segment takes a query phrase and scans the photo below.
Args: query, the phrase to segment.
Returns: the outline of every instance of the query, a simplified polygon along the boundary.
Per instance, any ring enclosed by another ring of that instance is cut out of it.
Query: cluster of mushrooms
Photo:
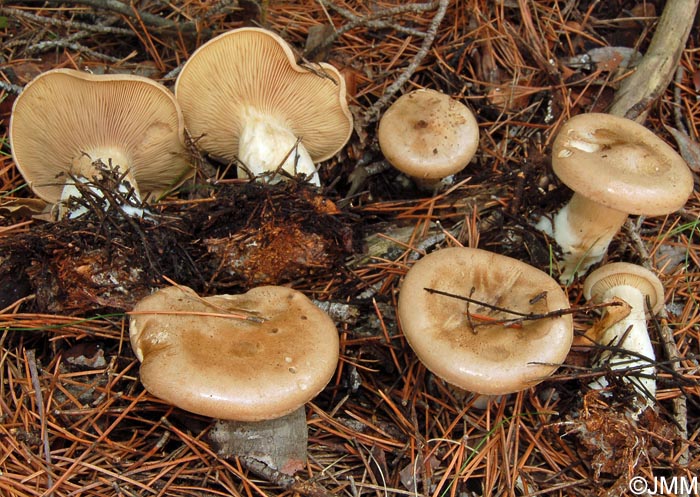
[[[573,330],[567,300],[558,283],[548,275],[519,261],[470,247],[437,250],[421,259],[408,272],[400,289],[398,313],[405,337],[428,369],[451,384],[480,395],[502,395],[522,390],[540,382],[562,364],[572,344]],[[552,217],[542,217],[535,227],[552,237],[562,252],[560,281],[569,282],[603,259],[612,240],[629,215],[666,215],[681,208],[693,191],[693,178],[688,166],[679,154],[645,127],[626,118],[600,113],[590,113],[575,116],[564,124],[553,142],[552,163],[555,174],[575,192],[571,200]],[[433,90],[419,90],[400,97],[381,119],[377,137],[387,161],[414,179],[419,187],[433,188],[468,164],[478,145],[478,127],[467,107]],[[660,310],[665,300],[663,287],[656,275],[641,266],[619,261],[597,268],[584,281],[584,297],[595,304],[623,301],[630,308],[623,314],[604,313],[601,323],[609,323],[598,336],[588,337],[607,348],[597,362],[612,369],[635,372],[628,377],[638,393],[634,416],[655,403],[654,352],[645,321]],[[590,385],[599,389],[608,385],[603,377]]]
[[[329,64],[299,67],[289,46],[278,36],[264,29],[244,28],[222,34],[200,47],[184,65],[172,93],[161,84],[136,76],[97,76],[66,69],[50,70],[29,83],[15,102],[10,128],[13,158],[33,192],[69,217],[81,214],[66,207],[69,198],[78,194],[76,183],[88,183],[107,168],[123,175],[123,191],[139,215],[143,204],[182,184],[193,172],[184,139],[186,127],[198,147],[210,155],[238,165],[239,175],[273,180],[302,174],[311,184],[320,185],[316,164],[336,154],[346,143],[353,129],[342,75]],[[338,334],[333,321],[298,290],[266,285],[241,294],[201,297],[185,286],[173,286],[159,290],[139,302],[131,312],[130,333],[132,347],[141,364],[141,381],[151,394],[186,410],[222,420],[212,432],[231,453],[253,455],[280,472],[292,473],[304,464],[305,452],[270,454],[272,446],[306,447],[305,405],[327,385],[336,370],[339,352]],[[566,296],[557,280],[521,261],[475,248],[444,248],[426,255],[408,270],[399,293],[398,314],[403,333],[421,361],[437,376],[465,391],[483,395],[503,395],[532,387],[552,374],[565,359],[573,341],[573,321]],[[537,226],[553,237],[564,253],[562,280],[581,274],[600,260],[628,214],[664,215],[683,206],[694,186],[687,166],[674,150],[643,127],[629,120],[603,114],[586,114],[569,119],[554,141],[552,163],[557,176],[575,192],[570,202],[552,218],[543,218]],[[479,147],[478,123],[467,107],[440,92],[418,89],[399,98],[382,117],[378,130],[379,145],[387,161],[411,177],[421,188],[432,189],[467,165]],[[585,297],[597,303],[620,297],[631,307],[629,315],[604,331],[600,343],[634,351],[634,358],[609,359],[614,368],[638,367],[646,378],[637,386],[653,400],[653,350],[646,331],[646,318],[664,304],[664,288],[652,273],[632,264],[616,263],[597,268],[584,282]],[[275,443],[282,438],[296,441],[291,444]]]
[[[92,185],[107,172],[118,175],[123,214],[149,219],[147,204],[180,185],[194,173],[185,137],[185,128],[203,151],[224,162],[237,162],[240,176],[270,182],[300,175],[313,185],[320,185],[316,164],[333,156],[348,142],[354,121],[347,105],[344,79],[333,66],[320,62],[307,69],[299,66],[290,47],[278,35],[260,28],[243,28],[224,33],[200,47],[183,66],[173,91],[147,78],[130,75],[93,75],[70,69],[56,69],[42,74],[29,83],[14,103],[9,131],[14,161],[30,188],[49,205],[54,218],[77,218],[87,209],[73,200],[88,193],[103,207],[108,200]],[[332,320],[301,293],[287,287],[266,286],[255,288],[242,295],[221,295],[202,298],[188,287],[162,288],[137,304],[131,314],[130,332],[133,351],[141,362],[141,380],[151,394],[196,414],[238,422],[212,433],[221,433],[220,445],[233,453],[257,456],[277,470],[293,473],[305,458],[306,420],[303,405],[321,391],[336,370],[339,354],[338,333]],[[268,454],[284,432],[296,443],[276,444],[283,448],[303,447],[303,453]],[[263,445],[261,434],[267,431],[272,437]]]
[[[572,342],[572,322],[566,311],[569,303],[557,283],[546,274],[517,260],[475,249],[454,248],[435,251],[417,262],[408,272],[400,290],[398,312],[404,334],[423,363],[438,376],[467,391],[487,395],[501,395],[528,388],[549,376],[566,357]],[[629,215],[666,215],[681,208],[693,191],[693,178],[688,166],[679,154],[645,127],[626,118],[600,113],[590,113],[575,116],[565,123],[553,141],[552,166],[559,179],[575,192],[570,201],[552,217],[542,217],[535,227],[552,237],[562,252],[560,280],[569,282],[603,259],[612,240]],[[418,90],[400,97],[381,118],[378,133],[380,147],[386,159],[398,169],[413,178],[419,187],[432,189],[469,164],[478,144],[478,126],[468,107],[434,90]],[[664,289],[656,275],[641,266],[620,262],[604,265],[590,274],[584,282],[584,297],[596,304],[620,299],[630,307],[627,315],[615,320],[605,310],[602,322],[611,322],[595,340],[608,349],[598,361],[613,370],[635,371],[629,378],[639,394],[635,415],[655,402],[654,353],[645,320],[660,310],[664,302]],[[591,385],[602,389],[607,383],[603,377]]]
[[[123,175],[126,190],[135,202],[157,200],[163,193],[178,186],[193,173],[190,156],[185,145],[185,126],[200,148],[212,156],[228,162],[236,162],[243,176],[275,181],[284,176],[305,175],[311,184],[320,184],[315,164],[333,156],[345,145],[352,131],[352,116],[347,106],[344,80],[333,66],[320,62],[310,71],[297,65],[291,49],[281,37],[260,28],[241,28],[216,37],[198,49],[183,67],[176,82],[174,94],[164,86],[150,79],[133,75],[94,75],[70,69],[57,69],[43,73],[30,82],[15,101],[10,126],[10,140],[16,165],[28,184],[37,195],[59,211],[59,217],[66,215],[78,216],[81,212],[67,212],[67,199],[78,194],[76,183],[88,183],[108,168]]]

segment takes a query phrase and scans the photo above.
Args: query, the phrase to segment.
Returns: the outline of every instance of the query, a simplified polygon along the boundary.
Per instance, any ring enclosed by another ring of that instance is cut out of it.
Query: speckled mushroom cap
[[[629,214],[665,215],[680,209],[685,203],[693,190],[693,179],[687,164],[675,150],[645,127],[629,119],[604,113],[588,113],[575,116],[564,124],[554,140],[552,148],[552,163],[554,171],[561,180],[574,191],[600,204]]]
[[[142,383],[150,393],[187,411],[215,418],[242,421],[256,421],[278,418],[299,408],[322,390],[335,372],[339,353],[339,343],[336,329],[331,319],[300,292],[285,287],[262,286],[240,295],[222,295],[202,298],[187,287],[169,287],[158,291],[138,303],[132,311],[130,323],[130,336],[132,347],[141,364],[140,375]],[[263,319],[259,322],[225,316],[230,313],[238,315],[245,313]]]
[[[521,327],[510,327],[491,322],[495,320],[511,319],[517,316],[451,297],[428,292],[428,288],[474,299],[496,306],[523,313],[544,313],[569,307],[568,301],[557,282],[542,271],[514,259],[479,249],[465,248],[445,248],[421,258],[407,273],[400,289],[398,313],[404,334],[415,353],[428,369],[451,384],[474,393],[496,395],[516,392],[537,384],[553,373],[566,357],[573,339],[573,321],[569,314],[547,319],[523,321]]]
[[[345,81],[336,68],[326,63],[314,64],[311,70],[299,66],[290,47],[281,37],[270,31],[253,27],[236,29],[217,36],[198,48],[184,65],[178,77],[175,88],[176,96],[182,107],[188,129],[202,149],[215,156],[234,161],[239,151],[239,138],[247,116],[262,113],[283,123],[301,140],[314,162],[320,162],[333,156],[344,146],[351,134],[353,120],[347,104]]]
[[[445,94],[431,89],[419,89],[401,96],[390,106],[381,118],[378,129],[378,139],[381,150],[387,160],[400,171],[414,178],[430,180],[437,180],[454,174],[466,167],[476,152],[479,141],[478,124],[473,114],[465,105]]]
[[[69,173],[91,179],[96,175],[91,163],[100,158],[106,165],[119,166],[122,173],[128,172],[142,198],[155,197],[162,191],[176,186],[192,173],[184,143],[184,123],[180,109],[172,93],[162,85],[145,77],[121,74],[95,75],[70,69],[56,69],[41,74],[28,84],[14,102],[9,132],[13,157],[19,170],[36,195],[50,203],[56,203],[60,200],[64,185],[69,178],[60,173]]]
[[[623,262],[616,262],[603,265],[588,275],[584,283],[583,292],[586,299],[596,303],[601,303],[605,298],[606,292],[619,286],[630,286],[638,289],[644,297],[645,303],[648,296],[652,315],[659,312],[665,303],[665,295],[662,283],[654,273],[639,265]],[[650,313],[645,304],[645,311],[648,317]]]

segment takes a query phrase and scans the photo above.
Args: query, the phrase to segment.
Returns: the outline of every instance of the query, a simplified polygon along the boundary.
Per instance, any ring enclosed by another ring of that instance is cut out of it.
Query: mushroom
[[[590,266],[600,261],[606,252],[609,244],[630,214],[656,216],[669,214],[682,207],[692,192],[693,180],[687,164],[669,145],[643,126],[629,119],[602,113],[590,113],[576,116],[566,122],[554,140],[552,148],[552,164],[555,174],[575,192],[570,201],[551,219],[545,216],[537,223],[537,228],[552,236],[563,252],[562,281],[568,281],[576,274],[583,275]]]
[[[387,161],[400,171],[412,178],[421,189],[434,190],[445,179],[465,168],[476,152],[479,141],[478,124],[473,114],[465,105],[445,94],[431,89],[419,89],[401,96],[389,107],[380,120],[377,136],[381,150]]]
[[[145,388],[153,395],[187,411],[221,420],[214,431],[213,441],[224,450],[235,451],[231,455],[246,456],[261,460],[276,470],[290,474],[304,465],[307,431],[304,405],[322,390],[335,372],[339,354],[339,340],[333,320],[301,293],[287,287],[265,286],[255,288],[244,294],[200,297],[190,288],[178,286],[164,288],[141,300],[133,309],[130,320],[130,340],[136,357],[141,361],[140,378]]]
[[[597,363],[609,365],[612,370],[632,370],[636,373],[628,378],[645,401],[639,406],[641,410],[654,404],[656,390],[654,361],[655,355],[647,329],[646,323],[647,319],[659,312],[664,304],[665,298],[663,285],[655,274],[641,266],[624,262],[617,262],[602,266],[591,273],[585,280],[583,290],[585,298],[595,303],[611,302],[616,297],[630,305],[629,315],[603,330],[602,335],[595,340],[602,345],[615,347],[620,351],[605,351]],[[592,385],[596,388],[604,388],[607,384],[606,378],[601,378]]]
[[[19,171],[35,194],[51,204],[63,204],[70,196],[79,196],[78,189],[72,179],[85,184],[92,181],[109,169],[123,177],[127,184],[122,186],[121,194],[135,194],[139,203],[145,198],[156,199],[164,190],[177,186],[192,173],[184,143],[184,124],[180,109],[172,93],[162,85],[147,78],[133,75],[94,75],[70,69],[56,69],[41,74],[28,83],[13,105],[9,134],[13,157]]]
[[[329,64],[320,63],[307,67],[298,66],[291,48],[280,36],[261,28],[240,28],[219,35],[197,49],[183,67],[176,81],[175,93],[182,107],[188,129],[203,150],[224,160],[239,162],[239,177],[249,173],[256,177],[267,175],[277,179],[280,169],[292,175],[303,174],[315,185],[321,184],[314,164],[334,156],[345,144],[352,131],[353,120],[347,104],[345,82],[339,71]]]
[[[467,391],[485,395],[502,395],[526,389],[537,384],[553,373],[568,354],[573,338],[573,322],[570,314],[556,311],[568,309],[568,301],[557,282],[543,272],[520,261],[484,250],[458,247],[438,250],[420,259],[407,273],[401,286],[398,303],[398,314],[404,335],[417,356],[430,371],[450,384]],[[536,317],[548,313],[553,313],[542,319]]]

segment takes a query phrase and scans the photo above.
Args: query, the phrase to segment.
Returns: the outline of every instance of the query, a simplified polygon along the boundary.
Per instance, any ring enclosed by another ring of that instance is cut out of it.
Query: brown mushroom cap
[[[630,286],[638,289],[644,297],[644,301],[649,298],[652,314],[658,313],[664,305],[665,295],[662,283],[654,273],[639,265],[623,262],[605,264],[588,275],[584,283],[583,292],[586,299],[596,303],[600,303],[608,290],[621,286]]]
[[[183,111],[188,129],[203,149],[215,156],[234,161],[239,151],[239,137],[249,115],[264,114],[287,126],[300,139],[315,163],[333,157],[345,144],[352,133],[352,116],[347,105],[344,79],[334,67],[325,63],[314,64],[311,70],[298,66],[292,50],[281,37],[267,30],[258,28],[241,28],[227,32],[212,39],[197,49],[183,67],[176,82],[175,91]]]
[[[141,381],[150,393],[187,411],[215,418],[242,421],[256,421],[278,418],[299,408],[322,390],[335,372],[339,353],[339,343],[336,329],[331,319],[300,292],[284,287],[262,286],[240,295],[222,295],[203,298],[187,287],[169,287],[158,291],[138,303],[131,314],[130,335],[133,351],[142,363],[140,371]],[[228,313],[248,312],[264,320],[259,322],[223,316]]]
[[[420,179],[435,180],[447,177],[460,171],[467,165],[477,150],[479,139],[478,125],[473,114],[465,105],[443,93],[428,89],[421,89],[406,94],[397,99],[387,110],[381,118],[378,129],[378,138],[381,150],[387,160],[395,167],[409,176]]]
[[[70,69],[55,69],[39,75],[26,86],[14,103],[9,133],[13,157],[19,170],[33,191],[47,202],[56,203],[60,200],[64,185],[69,179],[61,172],[92,179],[95,173],[92,162],[100,159],[106,165],[118,166],[134,180],[142,198],[179,185],[192,171],[184,145],[184,124],[180,109],[172,93],[162,85],[147,78],[133,75],[94,75]]]
[[[589,113],[575,116],[565,123],[553,142],[552,163],[554,171],[561,180],[574,191],[595,202],[629,214],[664,215],[675,211],[683,206],[692,192],[693,180],[688,165],[675,150],[645,127],[629,119],[604,113]]]
[[[481,394],[498,395],[520,391],[540,382],[553,373],[567,355],[573,339],[573,322],[570,314],[544,319],[523,321],[521,327],[509,327],[488,321],[511,319],[517,316],[452,297],[428,292],[428,288],[472,298],[496,306],[523,313],[544,313],[569,307],[568,301],[557,282],[542,271],[514,259],[479,249],[465,248],[445,248],[423,257],[407,273],[400,290],[398,313],[405,337],[419,358],[430,371],[450,383],[465,390]]]

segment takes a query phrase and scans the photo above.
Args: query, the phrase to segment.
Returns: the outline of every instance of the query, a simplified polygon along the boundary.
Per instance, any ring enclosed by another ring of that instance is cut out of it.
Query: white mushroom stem
[[[248,171],[256,178],[282,169],[293,176],[304,174],[313,185],[320,186],[320,180],[311,156],[299,139],[283,122],[271,116],[251,111],[246,118],[243,128],[239,137],[239,145],[238,158],[248,170],[239,167],[239,177],[246,177]],[[271,182],[279,181],[280,177],[278,174]]]
[[[435,193],[440,190],[454,183],[454,175],[452,175],[442,178],[424,178],[420,177],[410,176],[413,181],[418,189],[422,191]]]
[[[67,218],[74,219],[87,212],[87,207],[81,205],[70,210],[68,202],[71,198],[78,198],[82,196],[75,183],[71,182],[65,184],[58,206],[58,219]],[[120,205],[121,210],[127,215],[131,217],[144,217],[146,211],[142,207],[138,207],[128,204]],[[125,181],[119,184],[119,192],[125,196],[129,194],[136,202],[140,204],[141,200],[136,190],[130,191]],[[92,192],[95,197],[103,198],[103,192],[93,186],[85,186]],[[86,178],[78,176],[75,180],[83,184],[89,182]],[[107,207],[103,202],[103,208]]]
[[[634,369],[629,379],[634,385],[643,400],[638,406],[640,412],[648,406],[652,406],[656,391],[656,383],[654,378],[655,370],[653,363],[655,355],[648,332],[645,311],[645,299],[643,293],[638,289],[630,285],[618,285],[607,290],[601,297],[600,301],[610,301],[613,297],[617,297],[625,301],[631,308],[629,315],[604,331],[598,342],[603,345],[608,345],[628,351],[635,355],[628,355],[624,351],[607,353],[602,354],[598,365],[606,364],[613,370],[623,370]],[[606,378],[600,378],[590,386],[599,389],[607,386]],[[639,359],[641,355],[646,359]]]
[[[497,403],[501,401],[506,396],[502,395],[492,395],[472,394],[473,403],[471,407],[478,410],[484,410],[488,409],[491,402]]]
[[[553,218],[543,217],[536,225],[537,229],[553,237],[557,244],[561,247],[563,254],[563,261],[560,278],[563,283],[571,280],[575,274],[583,275],[589,267],[598,262],[603,258],[611,241],[623,225],[628,216],[628,214],[590,200],[575,192],[571,199]]]
[[[103,150],[95,153],[85,154],[73,162],[71,169],[75,180],[67,178],[61,194],[58,206],[58,219],[66,217],[73,219],[87,212],[87,208],[82,206],[69,210],[68,205],[69,198],[78,198],[82,196],[80,189],[76,186],[76,182],[86,186],[96,198],[103,198],[103,194],[99,189],[87,184],[101,173],[95,164],[98,160],[107,167],[114,166],[116,174],[125,175],[118,186],[118,193],[133,200],[135,204],[141,204],[142,200],[135,180],[132,173],[128,171],[124,174],[120,165],[128,163],[126,157],[118,151],[112,150]],[[121,205],[122,210],[131,217],[144,217],[144,209],[130,204]],[[110,157],[102,160],[101,157]],[[107,207],[103,202],[103,208]]]
[[[270,468],[281,473],[291,475],[305,467],[307,455],[308,430],[305,409],[303,405],[291,413],[280,418],[264,421],[248,422],[224,420],[218,420],[209,433],[209,437],[219,455],[223,457],[248,457],[261,462]]]

